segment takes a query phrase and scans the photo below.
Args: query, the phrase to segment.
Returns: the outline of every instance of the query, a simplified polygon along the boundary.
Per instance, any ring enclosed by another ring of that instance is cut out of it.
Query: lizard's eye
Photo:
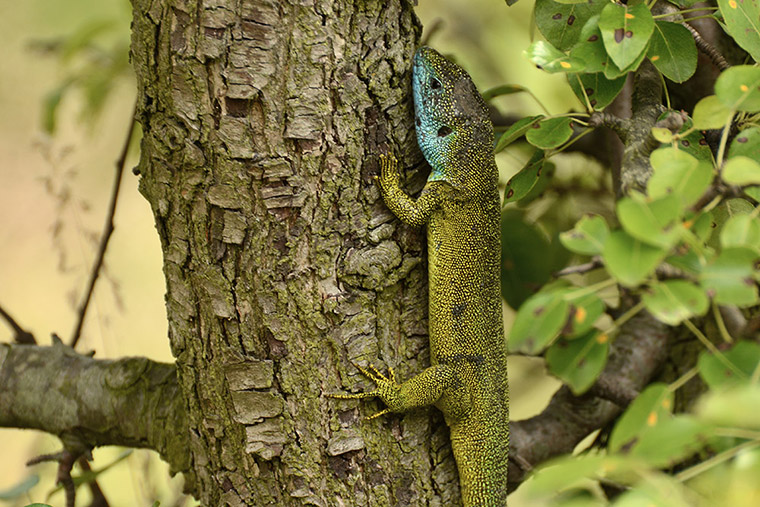
[[[439,128],[437,133],[438,137],[445,137],[452,133],[452,129],[447,126],[443,126]]]
[[[432,89],[437,89],[441,87],[441,83],[435,78],[431,78],[429,84]]]

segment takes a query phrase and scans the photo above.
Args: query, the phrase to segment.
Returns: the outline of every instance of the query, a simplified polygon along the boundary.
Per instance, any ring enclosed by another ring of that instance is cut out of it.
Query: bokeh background
[[[29,0],[22,2],[0,1],[0,200],[0,305],[43,344],[49,344],[53,332],[70,341],[76,313],[97,248],[113,180],[114,166],[126,136],[135,99],[134,80],[126,62],[131,12],[128,0]],[[94,350],[99,359],[136,355],[172,362],[167,337],[160,249],[149,206],[137,191],[138,178],[129,171],[137,162],[137,143],[133,143],[123,180],[113,235],[106,258],[107,275],[99,280],[78,350]],[[417,11],[427,34],[435,26],[427,43],[452,56],[470,72],[481,91],[507,82],[530,88],[552,113],[563,113],[579,105],[561,75],[549,75],[533,67],[521,53],[531,40],[531,0],[522,0],[509,9],[502,0],[421,0]],[[181,496],[181,478],[169,479],[167,468],[153,452],[135,451],[98,476],[111,506],[196,505],[195,501]],[[19,506],[32,502],[65,503],[62,491],[54,492],[55,465],[24,466],[29,458],[60,449],[56,439],[38,432],[0,429],[0,493],[39,475],[39,483],[21,497],[0,505]],[[545,376],[541,361],[515,357],[511,362],[512,418],[522,419],[540,411],[558,384]],[[501,112],[524,116],[542,112],[536,101],[522,93],[496,99]],[[517,148],[502,152],[497,159],[504,183],[531,155]],[[101,469],[123,456],[124,448],[95,449],[93,469]],[[0,321],[0,341],[12,340],[13,331]],[[88,504],[86,488],[80,488],[77,505]],[[519,492],[511,497],[511,506],[525,505]],[[54,130],[48,133],[55,109]],[[103,104],[96,115],[90,107]],[[49,107],[60,96],[58,107]]]

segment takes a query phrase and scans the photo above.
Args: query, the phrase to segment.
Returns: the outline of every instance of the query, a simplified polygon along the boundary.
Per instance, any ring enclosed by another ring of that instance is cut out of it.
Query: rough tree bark
[[[409,167],[422,161],[414,142],[408,66],[420,29],[409,2],[355,2],[135,0],[132,57],[139,82],[138,116],[145,132],[139,166],[141,191],[152,206],[163,249],[171,348],[177,360],[177,377],[186,401],[194,484],[190,486],[204,505],[371,505],[420,504],[434,498],[445,505],[457,499],[457,481],[443,422],[435,412],[427,411],[365,423],[361,419],[372,406],[326,399],[322,393],[354,388],[364,383],[349,362],[373,361],[396,368],[402,378],[426,367],[426,280],[420,232],[402,227],[385,208],[373,180],[378,152],[393,150]],[[413,170],[419,188],[425,176]]]

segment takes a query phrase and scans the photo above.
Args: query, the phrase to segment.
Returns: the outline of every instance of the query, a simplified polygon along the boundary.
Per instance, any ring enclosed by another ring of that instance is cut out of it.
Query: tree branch
[[[17,343],[32,344],[36,344],[36,340],[33,334],[22,328],[12,316],[0,305],[0,315],[15,332],[14,341]]]
[[[623,409],[616,404],[591,394],[576,396],[564,385],[553,397],[544,411],[540,414],[528,419],[511,423],[510,430],[510,461],[509,476],[510,490],[514,489],[524,480],[532,467],[553,457],[571,452],[580,441],[592,432],[605,426],[618,416]],[[598,382],[603,386],[615,386],[619,393],[633,393],[641,390],[657,372],[666,357],[669,328],[647,313],[643,312],[628,321],[622,328],[611,349],[609,360]]]
[[[88,448],[105,445],[117,445],[155,450],[170,464],[172,473],[184,472],[188,488],[193,482],[190,467],[184,401],[180,394],[174,365],[156,362],[143,358],[128,358],[117,360],[98,360],[77,353],[59,340],[55,340],[52,347],[0,344],[0,427],[35,429],[56,435],[67,445],[77,442]]]

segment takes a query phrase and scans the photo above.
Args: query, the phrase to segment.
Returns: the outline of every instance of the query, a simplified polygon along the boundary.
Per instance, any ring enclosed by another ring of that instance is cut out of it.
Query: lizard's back
[[[493,155],[493,129],[486,106],[469,77],[463,70],[429,48],[421,48],[415,56],[414,79],[415,105],[418,142],[432,169],[425,191],[440,193],[441,207],[432,213],[428,222],[429,304],[431,359],[432,364],[446,364],[454,369],[461,385],[445,392],[436,405],[444,414],[451,431],[452,444],[459,471],[464,505],[506,505],[508,441],[508,398],[506,344],[504,337],[500,288],[500,204],[497,186],[498,174]]]

